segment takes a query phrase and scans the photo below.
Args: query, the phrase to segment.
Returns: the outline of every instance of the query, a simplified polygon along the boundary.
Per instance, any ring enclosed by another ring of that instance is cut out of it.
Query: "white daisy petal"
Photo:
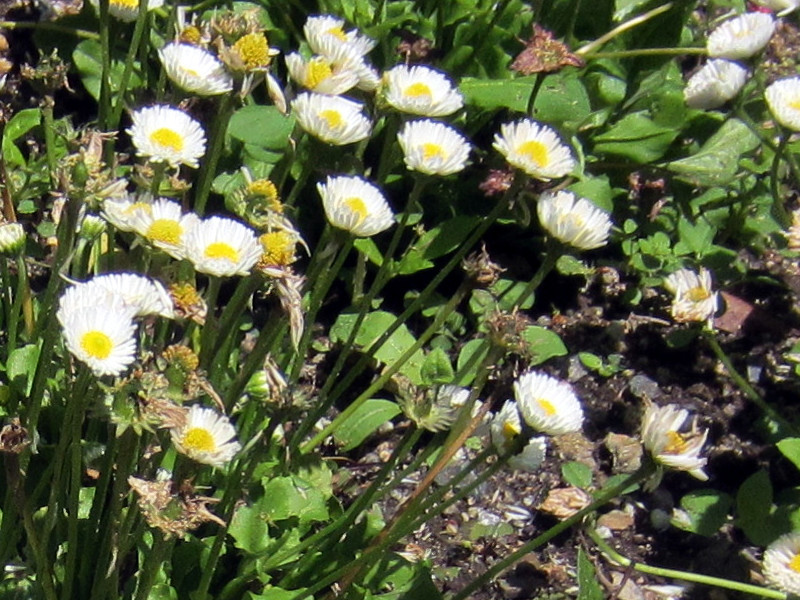
[[[108,222],[121,231],[134,231],[134,224],[137,219],[145,218],[138,213],[148,214],[151,213],[153,200],[152,196],[137,196],[129,195],[122,198],[108,198],[103,201],[101,214]]]
[[[551,435],[559,435],[579,431],[583,422],[583,410],[580,402],[569,384],[544,374],[533,371],[528,371],[520,376],[514,383],[514,390],[519,409],[526,423],[536,430]]]
[[[356,54],[346,46],[339,46],[329,55],[317,55],[308,60],[303,59],[299,53],[292,53],[286,56],[286,64],[292,79],[306,89],[325,95],[341,95],[354,87],[360,82],[360,72],[363,61],[362,57]]]
[[[432,175],[439,175],[444,176],[456,173],[464,169],[470,152],[470,143],[453,128],[442,123],[429,120],[408,121],[398,135],[398,141],[404,153],[404,159],[408,169]]]
[[[125,22],[132,22],[137,19],[139,10],[139,0],[109,0],[109,6],[108,11],[111,16]],[[163,6],[164,0],[147,0],[146,5],[147,12]],[[92,4],[99,8],[99,0],[93,0]]]
[[[19,223],[12,222],[0,224],[0,254],[11,255],[15,254],[21,251],[25,243],[25,232],[23,226]]]
[[[794,595],[800,595],[800,532],[792,532],[780,536],[768,546],[764,553],[763,560],[763,573],[769,584],[784,592]]]
[[[187,234],[185,242],[186,256],[194,265],[197,271],[221,277],[249,274],[250,270],[258,261],[262,254],[262,247],[254,231],[250,228],[234,220],[221,217],[211,217],[196,224]]]
[[[776,21],[772,15],[759,12],[750,12],[725,21],[709,34],[707,41],[707,48],[709,56],[718,58],[737,59],[749,58],[765,47],[775,31]]]
[[[185,91],[204,96],[210,96],[230,92],[233,88],[233,78],[222,63],[211,53],[199,47],[188,44],[176,43],[169,43],[159,50],[159,55],[165,71],[170,80]]]
[[[204,155],[206,147],[206,139],[201,125],[181,110],[163,105],[142,108],[132,113],[133,124],[127,131],[131,138],[139,156],[148,157],[155,162],[166,162],[174,167],[184,164],[194,168],[198,168],[198,159]]]
[[[522,423],[516,401],[511,400],[506,400],[501,409],[493,418],[490,425],[490,434],[492,443],[499,453],[505,453],[509,451],[511,445],[515,438],[522,433]]]
[[[698,479],[704,481],[708,479],[703,469],[706,464],[706,459],[699,456],[707,437],[708,430],[696,431],[696,421],[692,421],[690,432],[684,433],[680,432],[689,415],[688,411],[672,404],[661,407],[650,403],[645,410],[642,425],[642,441],[645,447],[656,461],[673,469],[686,471]]]
[[[369,182],[359,177],[345,176],[327,177],[326,183],[317,185],[328,221],[335,227],[346,230],[359,237],[368,237],[384,231],[394,224],[395,218],[380,190]]]
[[[303,129],[318,139],[334,145],[344,145],[360,141],[368,137],[371,132],[371,124],[362,111],[363,105],[359,103],[336,96],[329,96],[313,93],[302,93],[291,104],[292,110],[298,122]]]
[[[737,63],[728,60],[714,59],[707,63],[690,78],[684,90],[684,97],[687,105],[692,108],[701,109],[711,109],[719,107],[736,96],[747,81],[749,71]]]
[[[62,313],[61,319],[65,341],[68,349],[75,357],[89,366],[95,375],[120,375],[135,361],[136,345],[134,337],[135,328],[132,311],[128,309],[100,304],[97,304]]]
[[[547,439],[543,436],[531,438],[520,453],[509,458],[507,463],[510,468],[514,470],[532,472],[538,470],[546,457],[547,443]]]
[[[314,53],[322,55],[331,55],[339,46],[344,46],[360,56],[364,56],[376,45],[375,41],[354,30],[344,32],[344,20],[328,15],[316,15],[308,17],[304,27],[304,33],[307,42]]]
[[[541,225],[555,238],[578,249],[586,250],[600,247],[606,244],[612,224],[608,214],[597,207],[588,200],[579,197],[570,191],[544,192],[537,201],[537,212]]]
[[[428,67],[418,66],[397,65],[384,74],[383,86],[386,100],[391,106],[402,112],[432,117],[446,116],[455,112],[463,106],[463,97],[444,74]]]
[[[123,272],[99,275],[84,284],[92,289],[100,289],[121,298],[123,304],[135,310],[135,316],[159,315],[168,318],[174,318],[174,304],[165,287],[158,281],[139,274]]]
[[[504,155],[509,164],[520,169],[536,179],[547,180],[567,175],[575,168],[576,162],[569,147],[562,143],[557,134],[551,128],[528,119],[501,125],[501,133],[495,135],[493,147]]]
[[[232,460],[242,447],[236,440],[236,431],[228,418],[209,408],[204,408],[198,405],[192,405],[187,414],[185,425],[171,429],[171,438],[178,451],[198,462],[218,467],[223,467]]]
[[[711,320],[718,307],[718,294],[713,291],[710,271],[702,267],[698,273],[689,269],[681,269],[670,274],[664,281],[664,287],[672,293],[674,297],[671,308],[673,319],[678,322],[688,322],[697,321],[702,322]]]
[[[766,88],[765,93],[765,97],[770,110],[778,122],[782,125],[794,131],[800,131],[800,77],[792,77],[775,81]]]

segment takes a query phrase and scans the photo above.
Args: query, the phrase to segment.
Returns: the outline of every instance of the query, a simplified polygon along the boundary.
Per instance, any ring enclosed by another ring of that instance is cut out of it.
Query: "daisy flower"
[[[198,462],[218,467],[225,467],[242,447],[235,439],[237,432],[226,416],[219,414],[212,409],[199,406],[195,404],[187,412],[186,421],[182,426],[171,429],[171,438],[178,451]]]
[[[711,109],[719,107],[736,96],[745,84],[749,71],[737,63],[721,59],[713,59],[708,62],[690,78],[684,90],[684,98],[687,105],[692,108],[701,109]]]
[[[179,43],[168,43],[158,52],[165,71],[170,80],[185,91],[203,96],[210,96],[230,92],[233,88],[233,79],[224,66],[213,54],[197,46]]]
[[[774,11],[778,11],[777,16],[781,17],[785,16],[796,10],[800,5],[800,0],[753,0],[757,4],[766,7]]]
[[[68,349],[75,357],[86,364],[96,376],[109,375],[120,375],[135,361],[136,343],[134,337],[135,327],[133,320],[133,310],[97,303],[94,305],[72,310],[61,315],[64,338]]]
[[[25,242],[25,232],[23,227],[20,223],[14,222],[0,224],[0,254],[7,255],[13,255],[18,253],[23,249]]]
[[[165,287],[158,281],[139,274],[123,272],[99,275],[82,285],[86,286],[95,293],[100,289],[119,298],[124,306],[131,308],[135,311],[135,316],[159,315],[168,318],[174,318],[174,304]]]
[[[137,219],[143,219],[152,212],[152,206],[153,198],[150,196],[143,196],[135,197],[131,194],[123,198],[108,198],[103,201],[102,206],[101,215],[116,228],[122,231],[134,231],[134,224]]]
[[[307,132],[321,140],[334,145],[344,145],[360,141],[368,137],[371,132],[371,123],[362,111],[363,105],[359,103],[336,96],[329,96],[313,93],[302,93],[291,104],[293,113],[301,127]]]
[[[198,168],[198,159],[204,155],[206,147],[206,137],[200,124],[181,110],[163,105],[140,108],[132,114],[132,125],[127,131],[131,138],[139,156],[149,157],[153,162],[166,162],[174,167],[184,164],[194,168]]]
[[[108,11],[110,15],[122,21],[128,22],[132,22],[136,20],[139,12],[139,0],[109,0],[109,6]],[[164,0],[147,0],[145,5],[147,11],[149,11],[163,6]],[[99,6],[99,2],[95,2],[95,6]]]
[[[197,271],[220,277],[249,274],[250,269],[257,263],[262,254],[262,247],[252,229],[234,220],[221,217],[211,217],[196,224],[187,234],[185,240],[186,257],[193,263]]]
[[[384,74],[383,86],[387,103],[399,111],[414,114],[432,117],[446,116],[455,112],[463,106],[463,97],[453,86],[452,82],[442,73],[428,67],[418,66],[397,65]]]
[[[398,135],[398,141],[404,153],[404,160],[408,169],[431,175],[439,175],[444,176],[456,173],[464,169],[470,152],[470,144],[465,138],[452,128],[442,123],[429,120],[408,121]]]
[[[758,12],[750,12],[725,21],[709,34],[707,41],[707,48],[709,56],[717,58],[738,59],[749,58],[765,47],[774,33],[776,25],[775,19],[771,14]]]
[[[562,242],[582,250],[594,249],[606,245],[612,223],[607,213],[598,208],[588,200],[577,196],[570,191],[544,192],[537,201],[537,212],[540,222],[544,229],[554,237]]]
[[[532,177],[545,181],[566,175],[575,168],[576,162],[572,155],[570,148],[561,142],[557,134],[551,128],[528,119],[501,125],[501,132],[495,135],[493,147],[501,153],[511,165],[520,169]]]
[[[395,218],[388,204],[379,189],[371,183],[359,177],[351,176],[330,177],[325,182],[317,185],[328,221],[335,227],[348,231],[357,237],[368,237],[384,231],[394,224]]]
[[[696,321],[703,322],[711,320],[718,307],[718,294],[712,291],[711,273],[706,268],[701,268],[699,273],[689,269],[681,269],[670,274],[664,281],[664,286],[674,297],[671,308],[672,317],[677,322],[685,322]]]
[[[769,584],[788,594],[800,595],[800,532],[792,532],[780,536],[768,546],[763,555],[763,573]]]
[[[344,32],[344,20],[328,15],[317,15],[308,17],[304,26],[304,33],[307,43],[315,54],[330,55],[336,48],[344,46],[359,56],[364,56],[376,45],[375,41],[354,30]]]
[[[692,420],[690,432],[684,433],[679,433],[689,415],[688,411],[672,404],[661,407],[650,403],[645,410],[642,425],[642,440],[645,447],[650,453],[655,461],[666,466],[674,469],[686,471],[699,480],[706,481],[708,478],[703,469],[707,461],[699,456],[708,434],[708,430],[698,431],[696,427],[696,421]]]
[[[343,46],[332,56],[317,55],[306,61],[299,53],[292,53],[286,56],[285,60],[291,78],[304,88],[323,95],[340,95],[355,87],[359,81],[359,74],[356,68],[362,57],[349,53],[348,48]]]
[[[135,214],[133,220],[133,227],[134,231],[148,240],[151,244],[177,259],[181,259],[185,257],[184,239],[186,234],[199,222],[199,218],[193,213],[184,214],[178,202],[160,198],[153,202],[149,211],[141,211]]]
[[[769,85],[765,91],[765,96],[767,104],[775,119],[782,125],[794,131],[800,131],[800,77],[792,77],[778,80]]]
[[[514,383],[514,390],[519,409],[526,423],[536,430],[551,435],[559,435],[578,431],[582,428],[583,412],[580,402],[569,384],[542,373],[528,371],[520,376]]]

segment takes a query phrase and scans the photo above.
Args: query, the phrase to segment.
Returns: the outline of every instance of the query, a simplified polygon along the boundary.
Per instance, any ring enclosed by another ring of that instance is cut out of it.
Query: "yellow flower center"
[[[149,240],[171,245],[179,245],[183,231],[181,226],[177,221],[170,219],[156,219],[150,226],[147,231],[146,236]]]
[[[432,96],[432,92],[430,88],[427,84],[420,82],[416,82],[409,86],[404,90],[404,95],[409,97],[416,98],[425,96],[430,97]]]
[[[247,70],[255,69],[268,66],[271,60],[269,45],[266,36],[260,33],[251,33],[242,37],[233,45],[233,49],[238,55]]]
[[[792,558],[786,565],[793,571],[800,574],[800,554],[795,554]]]
[[[690,289],[685,293],[687,298],[694,303],[698,303],[706,300],[710,298],[711,294],[708,290],[701,286],[697,286]]]
[[[335,110],[330,109],[326,110],[322,110],[318,115],[326,121],[328,126],[332,129],[337,129],[341,128],[344,124],[344,120],[342,118],[340,113]]]
[[[510,440],[517,436],[520,432],[520,428],[515,425],[512,421],[506,421],[503,423],[502,430],[503,434],[506,440]]]
[[[533,140],[525,142],[516,148],[516,152],[524,156],[540,166],[545,166],[549,164],[549,155],[547,147],[543,143]]]
[[[267,232],[260,236],[259,240],[263,249],[263,254],[261,259],[261,263],[266,266],[286,266],[294,262],[295,256],[296,238],[291,234],[284,231]]]
[[[206,247],[204,253],[205,257],[211,259],[223,259],[235,264],[239,262],[239,254],[235,248],[224,242],[213,242]]]
[[[180,41],[186,43],[197,45],[201,41],[202,37],[201,31],[195,26],[190,25],[184,28],[180,33]]]
[[[202,303],[202,298],[196,289],[191,285],[187,283],[171,285],[169,289],[170,295],[177,306],[181,307],[186,307]]]
[[[204,452],[214,452],[216,449],[216,444],[213,435],[207,429],[195,427],[187,430],[184,434],[182,442],[184,447],[189,451]]]
[[[108,335],[101,331],[94,330],[86,333],[81,337],[80,344],[81,348],[90,356],[97,359],[106,359],[110,355],[113,348],[113,343]]]
[[[357,197],[352,197],[344,200],[344,205],[348,207],[352,212],[358,215],[358,224],[364,221],[368,214],[368,210],[366,204],[361,198]]]
[[[688,448],[688,436],[684,436],[675,431],[669,431],[667,434],[668,442],[663,451],[664,453],[676,455],[685,453]]]
[[[176,152],[183,150],[184,142],[182,136],[173,130],[163,127],[156,130],[150,134],[150,140],[155,143],[163,147],[166,147]]]
[[[269,200],[277,200],[278,192],[276,186],[268,179],[261,179],[251,182],[248,186],[247,190],[249,194],[261,196]]]
[[[435,158],[438,158],[442,160],[446,159],[446,155],[444,151],[440,145],[432,143],[425,143],[422,145],[423,157],[426,160],[431,160]]]
[[[137,10],[139,5],[138,0],[110,0],[110,4],[119,8],[131,10]]]
[[[788,105],[791,108],[795,110],[800,110],[800,97],[789,102]]]
[[[303,83],[304,86],[310,89],[314,89],[323,82],[332,76],[332,69],[329,63],[322,57],[316,57],[309,62]]]
[[[347,41],[347,36],[344,32],[342,26],[337,26],[331,28],[326,31],[326,33],[335,37],[341,41]]]
[[[552,403],[545,399],[537,399],[536,401],[541,409],[544,411],[547,416],[554,416],[557,412],[556,407]]]

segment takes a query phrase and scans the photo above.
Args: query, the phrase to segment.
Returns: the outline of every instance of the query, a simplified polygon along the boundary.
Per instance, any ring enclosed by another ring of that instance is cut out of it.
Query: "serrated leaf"
[[[401,411],[400,407],[394,402],[382,399],[369,399],[336,428],[333,433],[334,438],[342,447],[342,451],[348,451],[360,445],[365,439],[382,425],[398,415]]]

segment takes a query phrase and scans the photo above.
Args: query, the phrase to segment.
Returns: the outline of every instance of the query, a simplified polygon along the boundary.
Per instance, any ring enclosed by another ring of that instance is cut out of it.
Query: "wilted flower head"
[[[778,80],[769,85],[765,91],[765,97],[769,108],[777,121],[782,125],[794,131],[800,131],[800,77],[792,77]]]
[[[763,560],[763,569],[764,575],[769,584],[787,593],[794,595],[800,595],[800,532],[792,532],[780,536],[768,546],[764,553]]]
[[[687,322],[694,321],[705,322],[713,318],[718,306],[718,294],[712,291],[711,272],[702,267],[698,273],[690,269],[680,269],[667,277],[664,282],[664,287],[674,295],[670,313],[677,322]]]
[[[188,410],[185,423],[178,427],[171,429],[172,440],[179,452],[201,463],[219,467],[225,466],[236,454],[242,448],[236,439],[236,431],[226,416],[216,413],[213,409],[205,408],[195,404]]]
[[[323,141],[335,145],[344,145],[360,141],[368,137],[371,131],[371,123],[362,111],[364,105],[338,96],[329,96],[313,93],[301,93],[291,104],[292,110],[300,126],[307,132]]]
[[[598,208],[588,200],[581,198],[569,191],[544,192],[537,201],[537,212],[541,225],[554,237],[562,242],[583,250],[598,248],[606,244],[612,223],[607,213]]]
[[[650,453],[655,461],[668,467],[689,472],[693,476],[703,481],[709,479],[703,469],[707,461],[699,456],[708,434],[708,430],[698,431],[693,418],[689,432],[680,433],[689,415],[688,411],[672,404],[661,407],[650,403],[646,408],[642,423],[642,440],[645,447]]]
[[[427,120],[408,121],[398,135],[398,141],[404,153],[404,160],[408,169],[417,171],[427,174],[444,176],[456,173],[464,169],[470,150],[470,143],[454,129],[443,123]]]
[[[460,109],[463,105],[463,99],[461,95],[448,78],[444,74],[429,67],[417,66],[397,65],[384,74],[383,86],[387,103],[399,111],[414,114],[432,117],[436,117],[449,115]]]
[[[25,243],[25,233],[24,228],[20,223],[14,222],[0,224],[0,254],[5,255],[15,255],[23,250]]]
[[[199,159],[204,155],[206,147],[206,137],[199,123],[181,110],[163,105],[142,108],[132,113],[132,125],[127,131],[131,138],[139,156],[149,157],[153,162],[166,162],[174,167],[184,164],[197,169]]]
[[[557,135],[551,128],[528,119],[501,125],[501,132],[495,135],[493,147],[501,153],[511,165],[520,169],[536,179],[547,180],[567,175],[575,168],[576,163],[568,146],[562,143]]]
[[[328,221],[335,227],[346,230],[359,237],[368,237],[384,231],[394,224],[395,218],[381,191],[371,183],[359,177],[349,176],[328,177],[326,182],[317,185]]]
[[[692,108],[701,109],[711,109],[719,107],[736,96],[745,84],[749,71],[737,63],[721,59],[714,59],[709,61],[689,79],[684,90],[684,97],[687,105]]]
[[[578,56],[570,52],[569,48],[562,42],[553,39],[553,33],[534,23],[532,36],[526,43],[526,47],[514,60],[510,66],[511,69],[525,75],[530,75],[536,73],[547,73],[556,72],[567,66],[583,67],[584,61]]]
[[[170,80],[185,91],[203,96],[208,96],[221,94],[231,91],[233,87],[233,79],[224,66],[212,53],[197,46],[181,43],[169,43],[159,50],[159,55],[165,71]]]
[[[579,431],[583,422],[583,409],[570,384],[544,374],[533,371],[528,371],[520,376],[514,383],[514,391],[519,409],[526,423],[536,430],[551,435],[559,435]]]
[[[725,21],[709,34],[707,41],[707,48],[709,56],[719,58],[736,59],[749,58],[764,48],[775,31],[776,23],[772,15],[758,12],[750,12]]]

